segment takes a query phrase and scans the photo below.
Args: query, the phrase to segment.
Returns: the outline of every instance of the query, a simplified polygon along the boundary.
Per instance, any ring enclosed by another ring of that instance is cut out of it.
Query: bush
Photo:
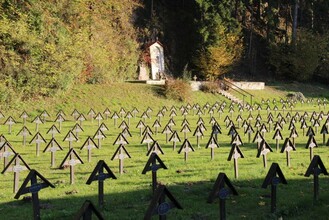
[[[218,82],[206,82],[202,84],[200,90],[207,93],[217,93],[219,88],[219,86]]]
[[[171,79],[169,80],[167,80],[165,86],[165,96],[170,99],[172,99],[180,101],[187,101],[190,99],[191,93],[191,88],[189,84],[189,83],[180,79],[175,80]]]

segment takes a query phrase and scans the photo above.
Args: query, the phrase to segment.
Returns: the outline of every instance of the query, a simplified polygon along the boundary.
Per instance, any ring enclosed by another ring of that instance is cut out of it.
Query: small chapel
[[[155,42],[148,44],[144,52],[144,61],[146,60],[146,62],[145,62],[140,63],[139,68],[139,74],[138,79],[141,80],[161,80],[165,78],[165,70],[164,53],[163,46],[159,41],[155,41]]]

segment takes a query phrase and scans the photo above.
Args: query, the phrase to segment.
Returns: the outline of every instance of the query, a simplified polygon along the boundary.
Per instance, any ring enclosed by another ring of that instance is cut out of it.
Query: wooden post
[[[265,169],[267,166],[267,161],[266,154],[263,154],[263,163]]]
[[[21,171],[17,170],[15,173],[15,170],[13,170],[14,174],[14,184],[13,191],[15,194],[18,190],[19,184],[19,172]],[[19,161],[19,159],[16,159],[15,161],[15,165],[13,165],[18,167],[20,166]]]
[[[51,166],[54,167],[55,167],[55,151],[51,151]]]
[[[313,147],[310,147],[310,159],[312,162],[313,156]]]
[[[123,160],[124,156],[121,148],[120,147],[119,156],[119,173],[122,174],[123,172]]]
[[[289,151],[286,151],[286,156],[287,166],[290,167],[290,155]]]
[[[87,150],[88,154],[88,162],[91,162],[91,148],[89,145]]]
[[[313,175],[314,179],[314,201],[317,201],[318,200],[319,190],[319,182],[318,173],[315,171]],[[317,169],[319,168],[314,168]]]
[[[275,213],[276,209],[276,194],[277,190],[275,189],[277,189],[276,184],[273,184],[272,182],[271,187],[271,213]]]
[[[32,194],[33,214],[34,212],[34,220],[41,220],[40,213],[40,208],[38,194],[38,190],[35,191],[37,192],[31,192]],[[31,187],[33,187],[33,185],[37,184],[37,180],[36,176],[33,176],[31,179]],[[31,189],[29,190],[31,191]]]
[[[156,171],[157,173],[157,167],[155,159],[153,162],[152,160],[152,187],[153,193],[155,192],[157,185],[157,176]]]
[[[224,188],[224,182],[223,180],[220,184],[219,188],[220,188],[219,194],[220,192],[219,199],[219,203],[220,209],[219,207],[220,213],[220,220],[226,220],[226,214],[225,201],[225,197],[227,196],[222,196],[221,193],[222,195],[221,190],[222,192],[227,189]]]
[[[238,179],[238,158],[234,158],[234,166],[235,178]]]
[[[74,184],[74,165],[70,165],[70,184]]]
[[[98,203],[100,208],[103,208],[104,204],[104,177],[103,179],[104,175],[104,170],[103,168],[105,167],[100,167],[99,172],[98,189]]]

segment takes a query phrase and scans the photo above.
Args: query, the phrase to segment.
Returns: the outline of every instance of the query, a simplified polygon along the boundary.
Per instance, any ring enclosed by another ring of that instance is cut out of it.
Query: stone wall
[[[233,82],[233,84],[242,89],[247,90],[263,90],[265,87],[265,83],[263,82]]]
[[[232,83],[242,89],[247,90],[263,90],[265,87],[265,83],[263,82],[234,82]],[[202,81],[190,81],[190,83],[192,91],[199,91],[201,87],[204,82]]]
[[[199,91],[201,87],[203,82],[201,81],[190,81],[190,83],[192,91]]]

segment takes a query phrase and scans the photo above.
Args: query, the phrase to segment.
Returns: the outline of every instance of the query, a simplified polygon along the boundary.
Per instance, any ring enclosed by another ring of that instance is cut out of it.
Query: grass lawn
[[[320,174],[320,191],[319,200],[313,203],[313,177],[303,177],[310,163],[310,150],[305,148],[309,137],[304,136],[299,120],[295,124],[299,136],[296,139],[296,151],[291,152],[291,167],[286,167],[286,155],[276,151],[273,128],[265,135],[265,139],[274,151],[267,155],[268,166],[264,169],[262,157],[256,159],[257,149],[256,143],[248,143],[248,135],[244,135],[243,128],[236,128],[243,142],[240,148],[245,158],[238,158],[239,177],[235,180],[233,161],[227,161],[231,148],[231,137],[227,135],[229,131],[224,120],[227,114],[237,127],[238,105],[234,106],[234,113],[229,113],[229,101],[218,95],[195,92],[187,104],[165,99],[159,92],[160,87],[137,84],[129,84],[119,83],[108,85],[79,85],[68,92],[53,98],[22,103],[18,103],[13,107],[2,111],[5,117],[0,120],[0,131],[27,163],[54,184],[55,188],[45,188],[39,192],[42,219],[72,219],[85,200],[89,199],[97,206],[98,182],[87,185],[86,181],[99,160],[105,160],[118,179],[108,179],[104,181],[105,206],[100,210],[105,219],[143,219],[152,198],[151,171],[143,176],[142,172],[148,159],[146,144],[141,144],[140,130],[136,127],[143,113],[149,106],[152,110],[144,123],[153,129],[153,137],[160,145],[164,153],[159,156],[168,169],[159,169],[157,173],[158,182],[164,184],[182,206],[184,210],[172,209],[168,214],[168,219],[219,219],[219,207],[217,199],[212,205],[207,203],[208,196],[219,173],[224,171],[235,187],[239,195],[229,197],[226,202],[227,219],[276,219],[280,217],[287,219],[326,219],[329,214],[329,178]],[[311,89],[303,94],[308,98],[314,98],[310,103],[296,103],[292,109],[288,108],[283,111],[280,98],[286,99],[288,92],[306,88],[303,84],[295,87],[288,85],[272,85],[261,91],[250,91],[255,97],[255,102],[261,104],[262,99],[270,99],[274,123],[279,119],[275,118],[279,113],[286,117],[288,111],[291,115],[308,113],[307,126],[311,125],[310,120],[313,111],[325,113],[315,137],[319,147],[314,149],[314,155],[320,155],[325,166],[329,166],[328,147],[322,143],[321,128],[327,118],[328,106],[318,105],[317,98],[328,98],[329,90],[322,86],[323,90],[315,89],[313,94]],[[88,114],[91,108],[102,113],[108,107],[113,112],[119,113],[121,107],[130,112],[136,107],[139,111],[136,118],[131,118],[129,128],[132,137],[126,137],[129,143],[125,146],[131,157],[124,160],[124,173],[120,175],[118,167],[119,161],[111,159],[118,146],[113,143],[122,130],[119,126],[124,119],[128,124],[128,119],[118,118],[116,126],[113,119],[102,120],[110,130],[104,132],[106,138],[102,140],[100,149],[92,149],[91,163],[87,159],[87,150],[79,150],[87,138],[94,135],[98,128],[97,120],[91,120]],[[56,167],[52,169],[50,152],[43,153],[46,144],[41,144],[40,155],[36,156],[36,144],[22,144],[23,136],[17,135],[23,126],[20,115],[24,110],[30,114],[26,125],[33,135],[27,137],[28,143],[36,132],[36,125],[30,122],[45,109],[50,114],[45,123],[39,125],[39,131],[48,142],[52,136],[46,133],[53,124],[59,127],[58,122],[54,122],[58,111],[63,110],[66,115],[60,133],[54,137],[64,150],[56,152]],[[195,151],[188,153],[187,161],[184,161],[184,154],[177,153],[182,143],[177,143],[177,147],[174,151],[172,143],[166,143],[166,136],[161,132],[170,119],[170,109],[175,106],[178,114],[174,118],[175,124],[173,128],[183,141],[184,135],[181,131],[184,118],[180,110],[181,106],[187,107],[189,105],[199,104],[206,130],[198,148],[196,139],[193,135],[199,116],[191,109],[186,117],[191,131],[187,136]],[[22,195],[19,200],[14,199],[13,186],[14,173],[8,172],[1,175],[0,210],[7,219],[32,219],[32,204],[29,199],[21,199],[31,194]],[[79,140],[72,143],[73,147],[85,163],[74,166],[75,176],[75,184],[70,184],[69,169],[57,169],[69,150],[69,143],[63,140],[66,135],[77,123],[71,115],[74,109],[84,114],[87,120],[82,123],[83,132],[79,132]],[[263,189],[261,186],[272,162],[278,163],[289,184],[279,184],[277,191],[277,213],[270,214],[271,188]],[[215,148],[215,158],[211,160],[210,149],[205,149],[211,134],[211,127],[209,110],[213,105],[217,106],[213,115],[221,127],[221,133],[218,137],[219,148]],[[164,105],[167,109],[160,121],[161,126],[157,135],[152,126]],[[250,124],[254,127],[258,110],[249,111],[245,109],[241,114],[244,120],[251,114],[253,118]],[[7,125],[3,125],[8,116],[13,116],[17,123],[13,125],[11,134],[9,134]],[[264,103],[259,113],[262,118],[260,123],[265,123],[268,129],[266,103]],[[290,135],[288,120],[283,126],[282,135],[284,139]],[[227,104],[222,115],[216,112],[224,100]],[[29,172],[24,170],[20,175],[20,185]],[[275,97],[278,111],[274,112],[272,102]],[[314,88],[321,88],[317,84]],[[208,103],[210,107],[204,107]],[[280,149],[283,143],[281,139]],[[1,162],[0,167],[4,168]]]

